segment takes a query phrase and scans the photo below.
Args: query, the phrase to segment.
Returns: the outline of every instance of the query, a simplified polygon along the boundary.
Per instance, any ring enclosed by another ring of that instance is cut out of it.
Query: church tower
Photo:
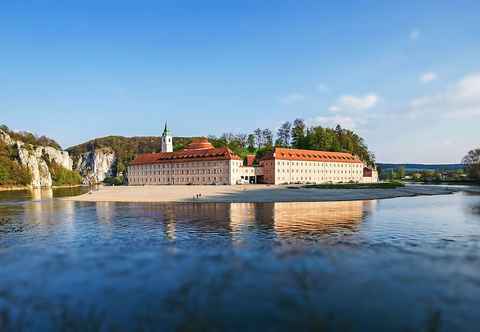
[[[165,127],[162,135],[161,152],[173,152],[173,139],[170,131],[167,127],[167,123],[165,123]]]

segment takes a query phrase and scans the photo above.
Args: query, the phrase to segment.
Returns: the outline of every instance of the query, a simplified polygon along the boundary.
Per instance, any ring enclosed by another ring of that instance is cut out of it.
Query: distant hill
[[[106,149],[112,151],[115,155],[115,163],[109,172],[114,175],[125,170],[129,163],[139,154],[145,153],[160,152],[161,150],[161,136],[138,137],[106,136],[108,137],[97,138],[75,146],[71,147],[67,149],[73,161],[75,169],[76,168],[80,167],[78,162],[82,160],[84,154],[97,150]],[[173,137],[174,150],[180,149],[191,141],[192,138],[188,137]]]
[[[382,172],[399,169],[401,166],[405,167],[405,172],[426,171],[452,171],[465,169],[463,164],[404,164],[382,163],[377,163],[377,167],[379,167]]]

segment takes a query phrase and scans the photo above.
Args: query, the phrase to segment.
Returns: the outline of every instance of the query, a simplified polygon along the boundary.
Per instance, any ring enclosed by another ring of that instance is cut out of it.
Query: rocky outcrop
[[[88,151],[80,155],[79,156],[75,163],[75,169],[79,172],[83,179],[84,184],[89,184],[102,182],[106,177],[113,176],[114,174],[113,168],[117,159],[113,150],[109,148],[100,148],[90,151]]]
[[[20,164],[27,167],[30,171],[32,176],[32,181],[31,185],[33,188],[48,187],[52,187],[52,178],[48,166],[46,162],[41,155],[37,157],[37,150],[30,147],[32,146],[26,146],[21,142],[17,142],[18,156]]]
[[[52,177],[48,166],[47,161],[54,162],[69,170],[72,170],[72,160],[69,155],[68,152],[59,150],[52,147],[34,146],[30,144],[26,144],[20,141],[14,140],[10,137],[10,135],[2,130],[0,130],[0,140],[9,146],[15,146],[18,151],[18,161],[21,165],[26,167],[30,170],[32,177],[31,185],[33,188],[50,187],[52,186]]]
[[[53,161],[59,165],[69,170],[72,170],[73,166],[73,162],[69,155],[70,154],[66,151],[62,151],[49,146],[47,147],[37,147],[36,150],[36,155],[39,156],[45,156],[51,161]]]

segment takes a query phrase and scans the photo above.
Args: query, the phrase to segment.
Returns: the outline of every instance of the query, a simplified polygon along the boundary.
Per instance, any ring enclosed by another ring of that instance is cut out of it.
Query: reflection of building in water
[[[232,241],[234,245],[238,245],[242,243],[247,241],[253,235],[252,226],[257,225],[257,212],[256,203],[232,203],[229,205],[230,219],[230,224],[232,235]]]
[[[104,223],[111,224],[115,217],[115,203],[107,202],[97,202],[96,205],[96,211],[97,219],[102,223]]]
[[[97,203],[97,216],[101,223],[110,223],[118,215],[127,218],[133,222],[145,226],[152,231],[168,240],[189,239],[214,241],[222,239],[222,244],[229,243],[233,245],[253,244],[259,243],[259,239],[272,238],[283,238],[339,232],[353,232],[375,205],[375,201],[350,201],[352,202],[276,203],[238,203],[226,204],[222,203],[182,204],[138,204],[118,205],[110,203]]]
[[[347,230],[354,231],[358,225],[369,212],[372,208],[373,201],[344,201],[340,202],[331,202],[277,203],[273,203],[273,214],[275,222],[275,232],[279,235],[288,235],[294,233],[299,233],[313,235],[316,233],[327,233]]]
[[[269,233],[277,237],[303,235],[312,235],[342,231],[355,231],[358,224],[362,222],[366,215],[371,213],[376,205],[376,201],[347,201],[343,202],[324,202],[290,203],[238,204],[236,203],[230,204],[230,219],[232,234],[232,238],[235,244],[248,241],[257,236],[268,236]]]
[[[172,240],[182,236],[182,232],[186,237],[191,236],[192,232],[198,234],[197,237],[202,235],[209,236],[214,233],[230,236],[231,231],[229,221],[229,204],[214,204],[216,203],[194,204],[187,203],[185,204],[143,204],[132,205],[129,210],[137,218],[145,218],[151,221],[157,220],[163,222],[165,238]]]

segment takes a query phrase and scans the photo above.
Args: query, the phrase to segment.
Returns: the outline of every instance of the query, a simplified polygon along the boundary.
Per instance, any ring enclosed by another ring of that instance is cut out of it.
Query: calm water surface
[[[59,195],[73,195],[74,191],[58,192],[39,191],[32,193],[0,193],[0,331],[36,330],[103,331],[268,330],[413,331],[479,331],[480,320],[480,195],[460,193],[453,195],[369,201],[314,203],[231,204],[145,204],[65,202],[51,197]]]

